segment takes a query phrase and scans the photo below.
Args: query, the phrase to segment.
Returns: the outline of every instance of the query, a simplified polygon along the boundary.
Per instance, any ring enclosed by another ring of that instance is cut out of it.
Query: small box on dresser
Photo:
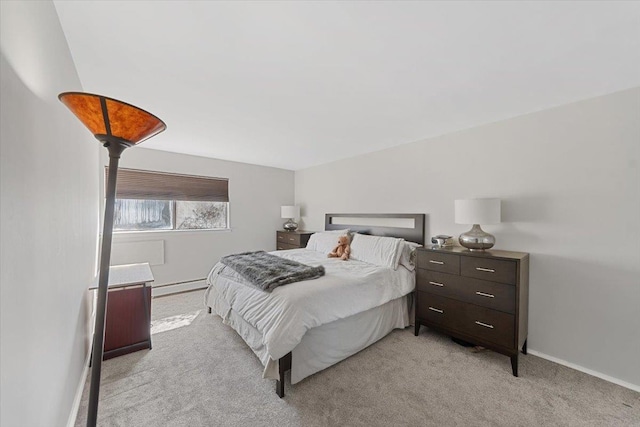
[[[277,250],[284,250],[302,248],[306,247],[309,239],[313,232],[309,231],[302,231],[299,230],[295,231],[277,231],[276,240],[276,246]]]
[[[458,247],[445,248],[419,248],[417,254],[415,336],[419,334],[420,325],[424,325],[452,336],[506,355],[510,357],[514,376],[518,376],[518,356],[520,349],[525,355],[528,329],[528,301],[529,253],[496,250],[472,251]]]

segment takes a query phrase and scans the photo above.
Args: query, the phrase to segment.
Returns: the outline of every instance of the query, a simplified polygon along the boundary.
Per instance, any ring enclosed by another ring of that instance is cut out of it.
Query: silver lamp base
[[[297,230],[298,226],[298,224],[291,219],[288,220],[288,221],[283,224],[283,226],[284,230],[289,231],[293,231]]]
[[[467,248],[472,251],[481,251],[492,248],[495,243],[495,237],[491,234],[486,232],[481,229],[480,225],[474,223],[472,229],[460,235],[459,240],[460,245]]]

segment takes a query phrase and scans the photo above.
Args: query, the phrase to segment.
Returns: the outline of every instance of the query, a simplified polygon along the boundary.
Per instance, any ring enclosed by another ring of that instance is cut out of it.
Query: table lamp
[[[281,218],[289,220],[283,224],[283,228],[287,231],[294,231],[298,228],[298,224],[293,220],[300,217],[300,206],[281,206]]]
[[[472,224],[472,229],[459,236],[459,244],[467,248],[472,251],[481,251],[492,248],[495,243],[495,237],[481,229],[480,224],[491,224],[500,223],[501,219],[501,200],[496,198],[482,198],[478,199],[469,199],[455,200],[455,223],[460,224]]]

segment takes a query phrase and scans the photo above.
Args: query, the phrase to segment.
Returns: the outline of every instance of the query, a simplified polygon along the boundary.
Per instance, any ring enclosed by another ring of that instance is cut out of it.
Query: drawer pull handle
[[[481,296],[490,298],[494,298],[495,296],[492,294],[485,293],[478,291],[474,294]]]
[[[475,324],[488,328],[492,329],[495,327],[492,325],[477,321],[475,321]]]
[[[485,272],[494,273],[495,273],[495,270],[493,269],[478,267],[476,267],[476,270]]]
[[[445,263],[441,261],[429,260],[430,263],[441,265],[444,265]]]
[[[429,280],[429,284],[430,284],[435,286],[444,287],[444,284],[436,282],[430,281]]]
[[[443,312],[443,310],[435,308],[430,306],[431,307],[428,307],[429,310],[442,314]]]
[[[296,239],[292,238],[289,238],[290,241],[294,241]]]

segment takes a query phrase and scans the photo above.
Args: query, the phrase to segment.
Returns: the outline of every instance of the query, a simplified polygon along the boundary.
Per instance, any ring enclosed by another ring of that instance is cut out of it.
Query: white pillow
[[[323,253],[328,254],[338,245],[338,237],[342,235],[348,235],[349,230],[333,230],[335,231],[321,232],[315,233],[311,235],[307,244],[306,248],[312,250]]]
[[[400,249],[403,239],[389,237],[373,236],[358,234],[354,234],[351,244],[351,258],[379,266],[391,268],[395,270],[398,265],[399,257],[398,253]]]
[[[422,245],[412,242],[407,241],[403,241],[398,252],[398,261],[396,265],[402,265],[410,271],[415,271],[415,249],[422,246]]]

